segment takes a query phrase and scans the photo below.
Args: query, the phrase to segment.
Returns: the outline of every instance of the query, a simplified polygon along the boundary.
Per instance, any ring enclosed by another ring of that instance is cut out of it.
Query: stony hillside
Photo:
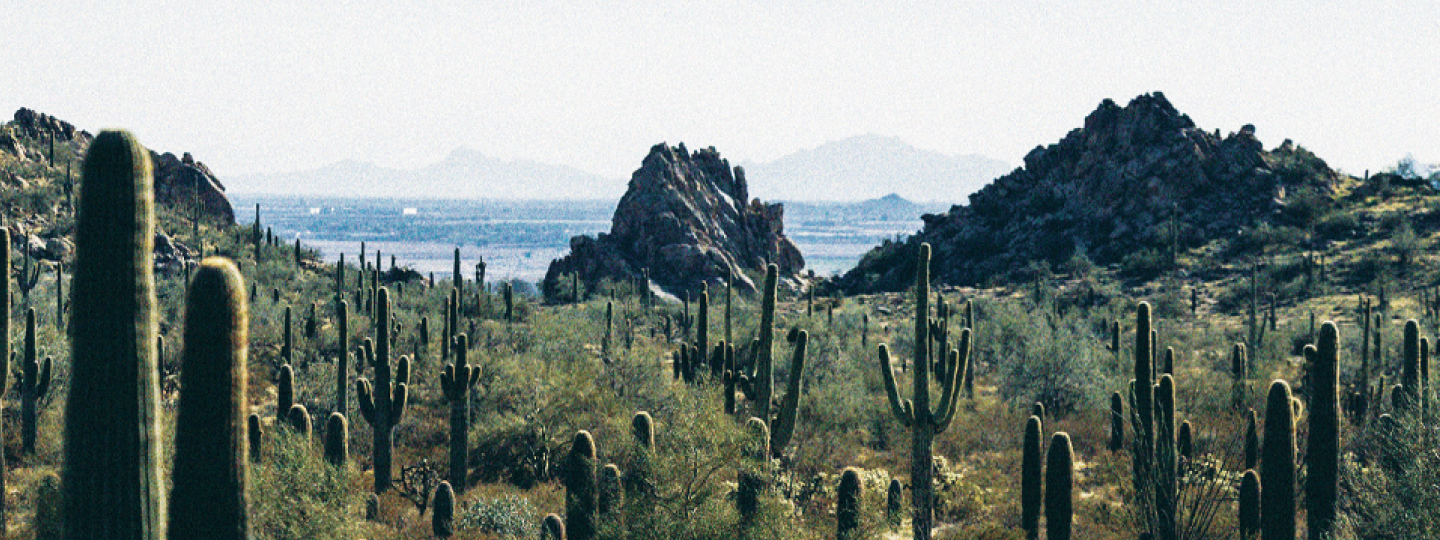
[[[906,287],[914,270],[908,266],[915,243],[928,242],[935,246],[935,278],[950,284],[978,284],[1043,260],[1058,266],[1078,256],[1103,266],[1137,256],[1163,258],[1267,220],[1285,220],[1291,201],[1317,195],[1332,196],[1343,180],[1321,160],[1289,141],[1267,151],[1249,124],[1227,135],[1202,129],[1158,92],[1137,97],[1123,108],[1107,99],[1060,142],[1032,150],[1024,159],[1024,166],[1003,176],[943,214],[925,216],[925,228],[905,242],[880,245],[839,281],[848,292],[891,291]]]

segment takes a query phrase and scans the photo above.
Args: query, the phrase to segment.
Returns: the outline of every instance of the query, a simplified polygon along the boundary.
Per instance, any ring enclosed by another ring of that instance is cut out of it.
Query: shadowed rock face
[[[743,168],[732,168],[713,147],[689,153],[683,144],[673,148],[662,143],[653,147],[631,179],[626,193],[617,205],[610,233],[593,237],[578,236],[571,239],[571,253],[551,263],[544,282],[546,297],[552,297],[570,284],[560,281],[562,274],[578,273],[588,289],[605,277],[617,283],[637,281],[648,268],[652,282],[677,295],[700,290],[704,283],[723,284],[728,274],[734,274],[737,288],[753,292],[757,287],[746,273],[761,274],[767,263],[777,264],[783,277],[794,277],[805,265],[797,246],[783,234],[783,206],[749,199]]]
[[[1176,228],[1182,247],[1199,245],[1275,214],[1285,203],[1285,194],[1302,189],[1332,190],[1338,175],[1316,158],[1317,171],[1296,175],[1275,165],[1295,158],[1298,151],[1288,143],[1267,153],[1249,124],[1223,138],[1218,131],[1203,131],[1158,93],[1138,96],[1123,108],[1108,99],[1058,143],[1033,149],[1024,159],[1025,164],[970,196],[968,206],[954,206],[944,214],[924,216],[924,229],[901,243],[888,242],[865,255],[859,266],[842,277],[840,286],[851,292],[899,290],[909,285],[915,244],[928,241],[935,249],[932,267],[936,281],[954,284],[976,284],[1039,260],[1060,263],[1081,251],[1098,264],[1116,263],[1137,249],[1163,247],[1166,228]]]

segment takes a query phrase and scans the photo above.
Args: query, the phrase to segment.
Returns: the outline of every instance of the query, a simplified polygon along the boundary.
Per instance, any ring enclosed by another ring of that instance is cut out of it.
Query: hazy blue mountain
[[[891,193],[916,202],[964,203],[967,196],[1013,168],[1004,162],[979,155],[951,155],[916,148],[895,137],[876,135],[860,135],[824,144],[816,148],[793,153],[768,163],[743,163],[751,194],[766,200],[799,201],[853,201],[877,199]]]
[[[342,161],[317,169],[284,173],[244,175],[224,179],[230,192],[243,194],[323,195],[357,197],[382,197],[468,199],[619,199],[626,187],[626,180],[606,178],[574,168],[525,160],[508,161],[486,156],[478,151],[462,148],[454,151],[442,161],[419,169],[392,169],[366,162]]]

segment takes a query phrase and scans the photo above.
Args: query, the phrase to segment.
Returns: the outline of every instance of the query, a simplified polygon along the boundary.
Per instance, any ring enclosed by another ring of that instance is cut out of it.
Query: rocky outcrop
[[[734,275],[737,288],[753,292],[757,287],[751,278],[762,273],[766,263],[778,264],[782,277],[794,278],[805,264],[797,246],[783,234],[783,206],[750,199],[742,167],[732,168],[713,147],[689,153],[683,144],[673,148],[662,143],[653,147],[629,182],[628,189],[617,205],[610,232],[593,237],[578,236],[571,239],[571,253],[551,263],[542,286],[547,298],[554,298],[569,281],[561,282],[561,278],[576,273],[589,290],[605,278],[617,283],[634,283],[648,270],[652,283],[674,294],[697,291],[705,284],[724,284],[727,275]]]
[[[159,154],[151,150],[151,156],[154,172],[156,197],[158,202],[183,211],[194,211],[197,205],[205,219],[218,221],[220,225],[233,225],[235,221],[234,210],[225,194],[225,187],[213,173],[202,163],[194,160],[190,153],[184,153],[180,159],[171,153]]]
[[[999,178],[969,197],[969,205],[955,206],[943,214],[923,216],[924,228],[904,242],[888,242],[866,254],[858,267],[842,276],[837,285],[850,292],[899,290],[910,285],[914,271],[907,266],[919,241],[933,246],[932,279],[949,284],[977,284],[1043,259],[1057,265],[1080,252],[1099,264],[1116,263],[1137,250],[1164,247],[1167,238],[1177,238],[1181,247],[1196,246],[1276,214],[1285,205],[1286,195],[1307,189],[1332,191],[1339,176],[1308,152],[1286,145],[1267,153],[1250,124],[1222,138],[1219,131],[1204,132],[1157,92],[1137,97],[1123,108],[1108,99],[1058,143],[1033,149],[1024,159],[1024,166]]]

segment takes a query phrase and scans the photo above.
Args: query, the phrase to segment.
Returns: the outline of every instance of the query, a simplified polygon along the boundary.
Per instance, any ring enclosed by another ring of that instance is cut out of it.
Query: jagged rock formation
[[[793,278],[805,265],[797,246],[783,235],[783,206],[750,199],[743,169],[731,166],[713,147],[689,153],[683,143],[674,148],[662,143],[651,148],[640,168],[633,173],[627,191],[617,205],[610,233],[594,237],[578,236],[571,239],[571,253],[551,263],[542,286],[547,298],[553,298],[570,283],[560,278],[576,273],[589,290],[605,278],[617,283],[633,283],[640,279],[646,268],[653,283],[676,295],[697,291],[704,283],[723,284],[728,273],[734,275],[736,287],[747,292],[758,288],[747,273],[759,276],[768,262],[778,264],[781,276]]]
[[[1085,119],[1084,127],[1072,131],[1058,143],[1033,149],[1024,159],[1024,166],[1004,175],[969,197],[969,205],[953,207],[944,214],[924,216],[924,228],[904,242],[888,242],[867,254],[858,266],[840,278],[838,286],[852,293],[902,289],[910,285],[915,246],[924,241],[933,245],[932,279],[949,284],[981,284],[992,275],[1002,275],[1041,259],[1058,265],[1079,251],[1098,264],[1119,263],[1126,255],[1145,248],[1161,249],[1173,241],[1181,248],[1199,245],[1274,214],[1286,204],[1286,195],[1309,189],[1331,192],[1339,178],[1324,162],[1288,142],[1267,153],[1250,124],[1222,138],[1219,131],[1202,131],[1158,92],[1139,96],[1123,108],[1108,99]]]
[[[196,161],[188,152],[178,158],[172,153],[161,154],[151,150],[157,203],[180,210],[188,217],[198,201],[202,219],[215,220],[219,225],[233,225],[235,221],[233,208],[225,194],[225,187],[203,163]],[[13,121],[0,131],[0,152],[7,153],[22,161],[46,161],[49,144],[68,145],[76,156],[83,156],[93,138],[91,134],[55,117],[22,107],[14,113]],[[30,141],[30,148],[26,147],[25,141]]]

